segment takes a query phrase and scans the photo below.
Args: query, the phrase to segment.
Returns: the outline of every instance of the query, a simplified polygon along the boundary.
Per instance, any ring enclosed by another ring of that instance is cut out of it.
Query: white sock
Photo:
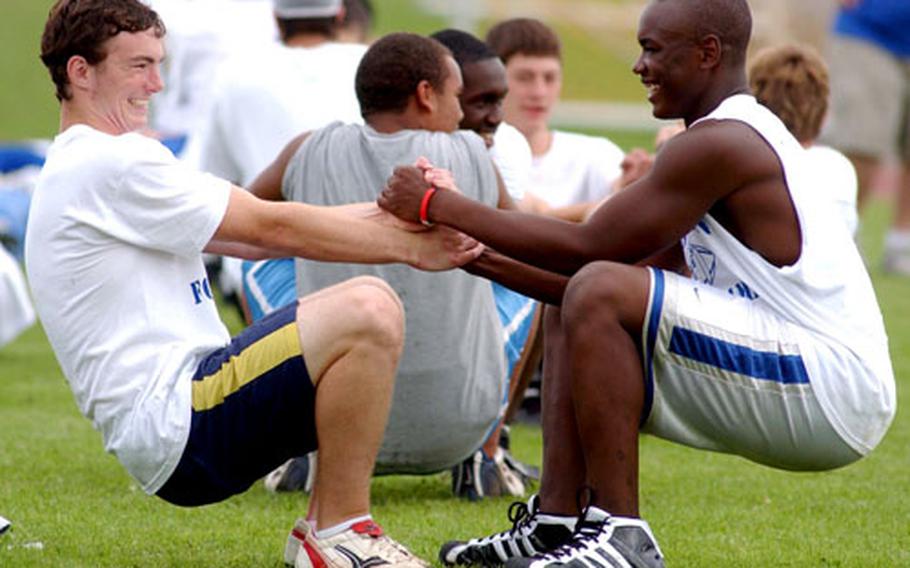
[[[372,519],[371,514],[366,515],[346,520],[339,524],[324,529],[316,530],[315,535],[317,539],[321,539],[330,538],[349,530],[354,524],[370,520]]]
[[[567,527],[570,531],[574,531],[575,529],[578,518],[577,516],[572,516],[549,514],[537,513],[536,518],[538,524],[559,524]]]

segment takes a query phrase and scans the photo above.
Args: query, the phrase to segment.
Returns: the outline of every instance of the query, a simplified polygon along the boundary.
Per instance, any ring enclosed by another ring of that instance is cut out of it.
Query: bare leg
[[[599,262],[587,266],[572,278],[565,294],[562,316],[571,379],[571,392],[577,426],[587,470],[586,480],[596,493],[594,503],[616,515],[638,517],[638,435],[644,397],[644,385],[639,343],[648,300],[650,277],[647,269],[614,263]]]
[[[543,470],[540,490],[541,510],[549,513],[571,515],[578,514],[576,500],[577,492],[585,482],[585,462],[575,417],[575,410],[572,398],[571,371],[566,350],[560,309],[546,305],[544,312],[544,367],[542,384]]]
[[[297,325],[307,368],[316,385],[316,421],[319,446],[319,457],[314,490],[319,496],[315,505],[318,528],[328,527],[369,512],[369,488],[376,457],[385,428],[395,375],[403,341],[403,310],[395,293],[381,280],[370,277],[359,277],[301,299],[297,314]]]
[[[898,188],[895,216],[892,225],[892,229],[896,231],[905,232],[910,231],[910,162],[904,162],[901,168],[901,172]]]
[[[872,189],[872,183],[878,169],[879,161],[875,158],[871,156],[855,154],[849,154],[847,155],[856,170],[858,186],[857,205],[858,210],[861,212],[868,203]]]

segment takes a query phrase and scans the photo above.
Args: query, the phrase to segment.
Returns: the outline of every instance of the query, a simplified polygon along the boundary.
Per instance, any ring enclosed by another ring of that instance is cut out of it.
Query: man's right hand
[[[484,247],[481,243],[453,229],[442,226],[436,226],[430,230],[413,234],[416,244],[417,255],[410,264],[416,268],[429,271],[442,271],[458,267],[473,261],[482,254]]]

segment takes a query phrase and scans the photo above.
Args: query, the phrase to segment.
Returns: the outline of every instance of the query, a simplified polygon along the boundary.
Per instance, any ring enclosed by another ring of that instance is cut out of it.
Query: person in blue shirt
[[[901,162],[898,195],[892,226],[886,237],[884,267],[887,271],[910,276],[910,32],[910,2],[895,0],[840,0],[841,7],[835,19],[831,36],[829,58],[832,92],[830,121],[823,135],[823,141],[839,149],[851,159],[857,171],[859,186],[858,203],[861,209],[868,200],[872,182],[879,166],[886,159],[895,155]]]

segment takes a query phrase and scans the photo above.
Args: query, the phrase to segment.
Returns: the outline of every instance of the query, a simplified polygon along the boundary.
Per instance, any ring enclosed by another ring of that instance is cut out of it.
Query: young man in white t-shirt
[[[487,43],[505,64],[509,90],[504,102],[505,119],[519,129],[527,139],[533,155],[526,201],[534,211],[572,220],[581,220],[590,208],[610,195],[612,191],[632,181],[623,177],[624,152],[613,142],[605,138],[551,129],[549,124],[553,109],[559,99],[562,86],[562,68],[560,40],[554,31],[541,21],[528,18],[517,18],[501,22],[490,29],[486,37]],[[628,158],[637,162],[643,159],[643,154],[633,153]]]
[[[179,163],[161,144],[138,133],[147,126],[149,98],[161,89],[164,23],[140,0],[59,0],[51,10],[42,38],[41,57],[50,72],[61,104],[60,132],[51,147],[34,195],[26,241],[26,265],[39,316],[80,409],[102,433],[106,449],[113,453],[145,491],[184,507],[216,502],[246,490],[259,477],[292,456],[319,447],[321,457],[316,483],[322,496],[312,513],[313,523],[297,522],[284,560],[302,567],[376,556],[395,566],[427,566],[381,532],[369,515],[369,482],[386,419],[403,335],[401,302],[384,282],[367,277],[353,279],[304,297],[232,339],[220,320],[201,258],[202,251],[257,257],[284,255],[358,262],[403,262],[440,270],[474,258],[471,242],[454,233],[409,233],[365,205],[331,208],[263,202],[240,188]]]

